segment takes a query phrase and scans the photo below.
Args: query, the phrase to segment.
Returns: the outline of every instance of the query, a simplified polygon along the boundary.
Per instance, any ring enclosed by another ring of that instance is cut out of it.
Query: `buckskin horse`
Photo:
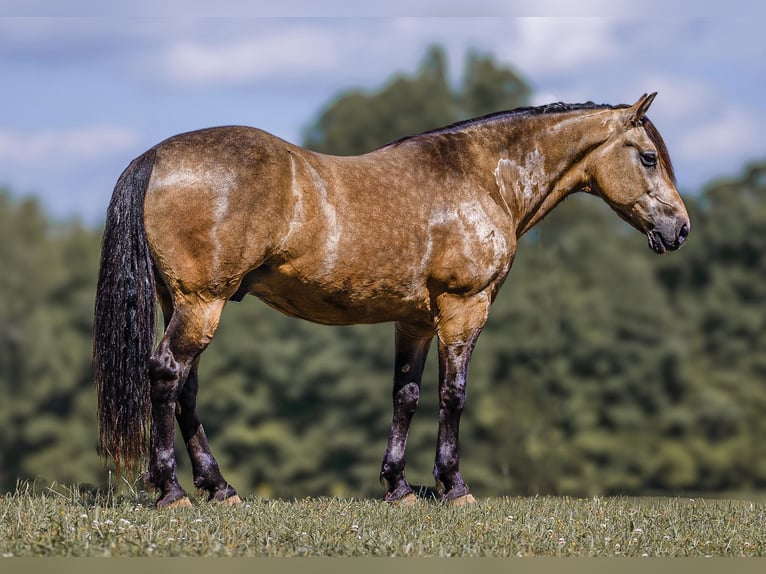
[[[98,399],[100,452],[114,461],[117,471],[143,469],[148,449],[148,481],[160,492],[156,507],[192,505],[175,474],[174,429],[177,421],[191,459],[195,486],[218,502],[239,503],[237,492],[222,476],[196,411],[199,357],[214,336],[225,303],[251,293],[287,315],[329,325],[395,322],[395,353],[392,424],[380,474],[386,501],[408,504],[418,500],[405,476],[405,449],[410,421],[417,406],[425,358],[434,335],[438,340],[439,414],[434,476],[442,500],[458,505],[475,502],[459,471],[458,427],[463,408],[470,356],[493,302],[511,267],[519,238],[571,193],[581,191],[600,197],[623,219],[647,236],[649,247],[659,254],[682,246],[691,228],[687,212],[677,190],[669,154],[657,129],[645,115],[656,93],[642,96],[634,105],[554,104],[496,113],[395,141],[370,153],[347,158],[310,152],[252,127],[218,127],[177,135],[156,145],[131,162],[117,181],[107,213],[95,307],[93,362]],[[155,301],[164,315],[165,333],[154,349]]]

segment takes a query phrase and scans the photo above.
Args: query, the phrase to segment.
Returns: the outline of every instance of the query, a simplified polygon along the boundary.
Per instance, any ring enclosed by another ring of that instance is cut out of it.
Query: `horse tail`
[[[118,476],[124,468],[130,474],[135,474],[145,462],[151,409],[150,394],[149,361],[154,344],[155,322],[155,283],[153,266],[144,226],[144,201],[157,150],[153,148],[131,162],[118,179],[108,209],[103,239],[94,315],[93,367],[98,398],[99,454],[106,460],[111,456]]]

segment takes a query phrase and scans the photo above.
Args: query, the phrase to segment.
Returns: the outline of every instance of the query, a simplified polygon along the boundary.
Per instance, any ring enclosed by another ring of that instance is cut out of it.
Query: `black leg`
[[[180,485],[176,476],[176,464],[174,448],[174,411],[179,389],[188,371],[184,364],[176,360],[169,348],[168,340],[164,339],[152,357],[150,364],[150,372],[152,384],[151,393],[151,442],[148,480],[161,492],[156,503],[157,507],[176,506],[189,506],[190,502],[186,493]]]
[[[453,296],[445,296],[439,301],[440,322],[438,328],[439,350],[439,423],[434,472],[437,489],[441,494],[443,500],[459,505],[468,504],[475,502],[459,470],[459,425],[461,416],[464,409],[468,367],[473,349],[486,320],[490,302],[489,296],[482,292],[470,298],[464,299]]]
[[[225,301],[200,302],[173,311],[162,340],[150,359],[151,399],[151,437],[148,480],[161,492],[156,504],[158,507],[175,506],[187,506],[191,504],[186,493],[176,478],[176,461],[174,449],[175,414],[177,404],[188,404],[189,396],[196,396],[196,373],[193,378],[192,387],[184,395],[184,388],[199,355],[209,343],[215,331]],[[189,431],[191,424],[184,419],[181,430]],[[194,417],[194,410],[190,409],[190,414]],[[192,441],[196,431],[191,435]]]
[[[418,404],[422,374],[428,351],[433,335],[425,337],[412,335],[403,325],[396,323],[393,399],[393,417],[386,451],[381,469],[380,478],[386,489],[385,501],[394,502],[414,502],[414,492],[405,477],[405,452],[409,426]]]
[[[453,345],[446,345],[439,341],[439,424],[434,472],[437,488],[444,500],[455,500],[469,495],[469,490],[459,471],[459,425],[465,402],[465,393],[467,378],[467,370],[473,344]]]
[[[196,399],[198,387],[198,358],[194,363],[186,382],[178,398],[176,410],[176,419],[178,423],[191,460],[195,486],[208,492],[208,500],[225,501],[230,504],[241,502],[235,489],[228,484],[221,474],[218,464],[211,451],[202,425],[196,411]]]

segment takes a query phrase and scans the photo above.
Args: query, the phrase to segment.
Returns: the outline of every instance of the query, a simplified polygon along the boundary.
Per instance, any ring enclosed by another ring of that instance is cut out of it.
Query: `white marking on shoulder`
[[[473,232],[476,241],[483,251],[487,251],[490,246],[493,253],[493,267],[504,256],[507,250],[507,245],[503,233],[493,224],[481,203],[477,201],[460,203],[459,211],[464,227]]]
[[[523,163],[519,164],[508,158],[500,158],[494,173],[501,195],[509,204],[514,205],[524,213],[541,199],[540,194],[547,177],[545,170],[545,156],[536,148],[528,153]]]

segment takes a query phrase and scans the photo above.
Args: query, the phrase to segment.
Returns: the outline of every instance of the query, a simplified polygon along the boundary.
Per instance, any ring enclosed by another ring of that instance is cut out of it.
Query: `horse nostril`
[[[685,222],[680,229],[678,238],[679,244],[684,242],[688,236],[689,232],[689,227]]]

